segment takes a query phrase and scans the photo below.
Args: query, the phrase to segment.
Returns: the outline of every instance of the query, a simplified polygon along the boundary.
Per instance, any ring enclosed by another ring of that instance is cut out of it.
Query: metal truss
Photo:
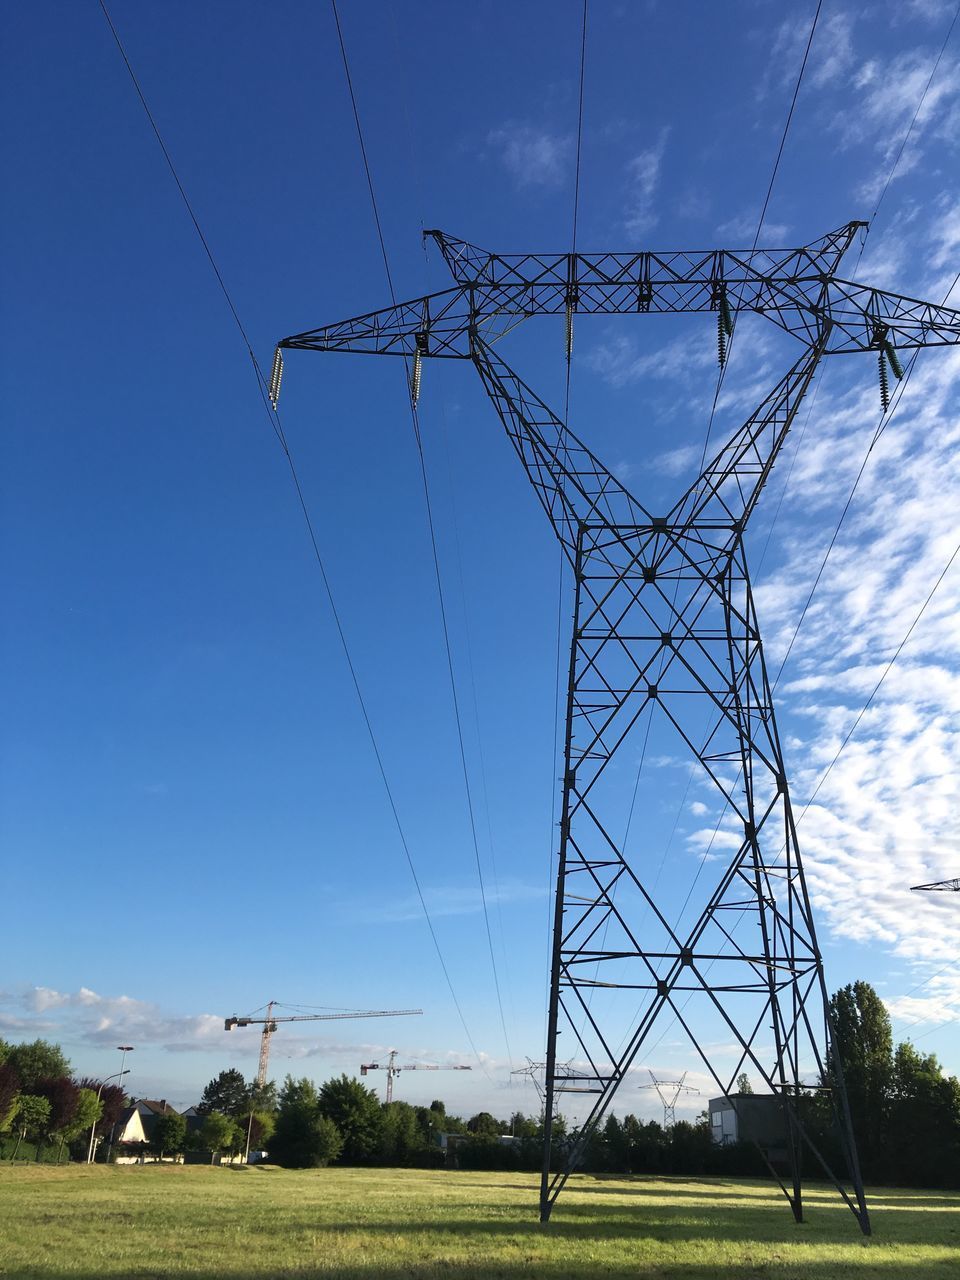
[[[960,892],[960,878],[938,882],[913,886],[912,891],[949,891]]]
[[[663,1107],[663,1129],[666,1133],[676,1125],[676,1106],[681,1094],[700,1094],[698,1089],[685,1085],[686,1071],[682,1074],[679,1081],[668,1081],[658,1078],[653,1071],[648,1069],[651,1080],[650,1085],[640,1085],[640,1089],[651,1088],[655,1089]]]
[[[398,355],[412,359],[415,401],[423,358],[466,358],[473,363],[574,571],[574,623],[569,666],[545,1086],[545,1146],[540,1209],[543,1222],[651,1032],[669,1016],[682,1026],[720,1092],[736,1107],[735,1077],[747,1067],[780,1102],[784,1151],[764,1155],[798,1222],[803,1214],[801,1175],[803,1156],[834,1184],[866,1234],[870,1227],[839,1059],[834,1050],[827,988],[805,879],[746,557],[744,532],[820,359],[830,354],[876,352],[885,389],[887,360],[899,377],[898,351],[960,343],[960,312],[842,280],[835,271],[863,223],[854,222],[797,250],[494,255],[437,231],[430,232],[454,277],[454,288],[284,339],[278,348]],[[575,314],[715,312],[721,358],[737,312],[763,315],[799,342],[799,358],[666,514],[652,514],[493,349],[518,322],[537,315],[566,315],[568,351]],[[625,758],[654,716],[717,791],[727,817],[727,849],[714,884],[704,886],[693,923],[680,928],[657,899],[650,849],[632,853],[614,826],[625,786],[612,761]],[[550,1173],[550,1140],[558,1099],[571,1091],[593,1098],[561,1171]],[[830,1097],[847,1180],[833,1172],[810,1130],[808,1102],[811,1089]],[[722,1026],[737,1062],[728,1071],[697,1032],[705,1017]]]

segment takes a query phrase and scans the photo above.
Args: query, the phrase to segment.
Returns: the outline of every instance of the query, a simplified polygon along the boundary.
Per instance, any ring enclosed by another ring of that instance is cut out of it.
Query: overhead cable
[[[447,665],[456,725],[459,753],[467,802],[469,822],[473,846],[489,953],[501,1026],[509,1059],[512,1064],[512,1053],[504,1012],[500,981],[494,949],[470,782],[449,631],[429,484],[416,403],[417,397],[415,390],[409,400],[412,423],[419,461],[429,531]],[[330,0],[369,193],[390,296],[395,307],[397,302],[373,180],[336,1]],[[419,370],[415,363],[415,380]]]
[[[465,1034],[477,1059],[486,1072],[486,1067],[473,1039],[454,988],[425,899],[370,717],[332,589],[292,454],[286,439],[279,413],[270,407],[267,383],[253,350],[244,326],[151,111],[119,35],[103,0],[98,1],[152,129],[253,364],[259,392],[269,423],[284,452],[332,616],[403,851],[441,968]]]

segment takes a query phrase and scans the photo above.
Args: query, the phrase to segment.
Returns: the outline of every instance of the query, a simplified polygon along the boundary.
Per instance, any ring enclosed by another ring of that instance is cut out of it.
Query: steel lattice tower
[[[768,1166],[802,1221],[801,1164],[804,1150],[837,1188],[867,1234],[869,1223],[840,1066],[833,1049],[827,988],[805,880],[744,545],[744,532],[819,362],[826,355],[872,351],[879,363],[882,402],[887,407],[887,363],[900,377],[899,351],[960,342],[960,312],[842,280],[835,271],[863,224],[854,222],[801,249],[497,255],[432,230],[455,282],[450,289],[285,339],[279,344],[270,393],[276,400],[284,348],[403,356],[408,361],[415,403],[424,358],[463,359],[473,363],[574,571],[574,621],[569,667],[546,1068],[545,1141],[540,1213],[543,1221],[654,1026],[668,1014],[682,1025],[720,1091],[736,1106],[735,1076],[748,1066],[779,1101],[786,1167]],[[539,315],[566,316],[568,352],[574,315],[715,312],[721,361],[738,312],[760,313],[799,342],[799,358],[666,513],[651,513],[493,349],[520,320]],[[693,926],[678,931],[654,896],[644,857],[629,855],[610,818],[622,789],[609,765],[654,713],[676,730],[676,742],[716,786],[740,833]],[[832,1170],[810,1134],[805,1094],[828,1083],[850,1190]],[[593,1095],[592,1107],[560,1170],[551,1174],[550,1141],[558,1094],[574,1091]],[[739,1048],[733,1072],[722,1071],[698,1036],[693,1001],[719,1021]],[[606,1015],[594,999],[596,992],[632,992],[633,1015]]]

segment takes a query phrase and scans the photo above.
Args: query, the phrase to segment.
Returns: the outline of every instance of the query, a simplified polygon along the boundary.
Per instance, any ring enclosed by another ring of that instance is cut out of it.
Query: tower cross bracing
[[[544,1221],[641,1050],[667,1017],[679,1022],[720,1092],[736,1106],[735,1077],[747,1067],[779,1101],[784,1150],[762,1153],[799,1222],[803,1213],[801,1167],[832,1181],[866,1234],[869,1222],[839,1059],[834,1051],[827,990],[802,861],[744,544],[744,532],[820,361],[831,354],[871,351],[878,360],[884,399],[888,365],[901,376],[899,352],[960,343],[960,312],[841,279],[836,270],[863,223],[853,222],[800,249],[497,255],[437,231],[430,231],[454,279],[452,288],[284,339],[277,348],[351,352],[405,357],[415,404],[425,358],[471,360],[571,565],[574,587],[545,1072],[545,1146],[540,1208]],[[797,341],[800,355],[756,409],[704,465],[700,475],[666,512],[649,510],[499,355],[498,342],[521,321],[540,315],[565,315],[568,347],[577,314],[644,314],[715,312],[721,361],[738,312],[761,314]],[[614,826],[624,786],[613,765],[654,716],[713,787],[736,828],[713,883],[705,885],[693,923],[671,922],[642,852],[635,855]],[[551,1132],[561,1095],[586,1094],[590,1109],[559,1170],[551,1171]],[[833,1170],[811,1130],[809,1090],[829,1094],[845,1169]],[[705,1016],[718,1021],[736,1051],[732,1070],[697,1031]],[[277,359],[270,393],[276,398],[283,361]]]

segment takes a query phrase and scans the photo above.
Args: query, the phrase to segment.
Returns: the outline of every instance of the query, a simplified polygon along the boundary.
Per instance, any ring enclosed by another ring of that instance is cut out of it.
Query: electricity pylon
[[[686,1072],[684,1072],[679,1081],[667,1081],[659,1079],[652,1070],[647,1069],[652,1081],[649,1085],[639,1085],[641,1089],[654,1088],[663,1106],[663,1128],[665,1133],[673,1128],[676,1122],[676,1105],[681,1093],[688,1094],[699,1094],[699,1090],[693,1087],[685,1085]]]
[[[415,406],[426,358],[472,361],[574,571],[574,622],[569,668],[546,1065],[545,1147],[539,1211],[543,1222],[656,1022],[669,1014],[683,1027],[722,1094],[736,1106],[735,1077],[747,1066],[780,1101],[788,1165],[784,1178],[770,1166],[798,1221],[802,1220],[801,1153],[805,1147],[868,1232],[869,1223],[839,1058],[834,1049],[827,990],[804,874],[744,547],[745,530],[819,362],[827,355],[871,351],[879,363],[881,403],[889,404],[887,368],[902,376],[899,352],[960,342],[960,312],[841,279],[836,269],[863,223],[851,223],[800,249],[497,255],[437,231],[425,233],[435,241],[455,281],[452,288],[281,340],[269,391],[276,402],[285,348],[401,356],[407,363]],[[575,315],[715,312],[721,365],[739,312],[761,314],[799,342],[800,356],[745,423],[710,457],[698,478],[664,515],[645,507],[493,349],[521,321],[537,315],[564,316],[569,359]],[[634,855],[613,828],[625,789],[609,763],[634,744],[654,714],[712,782],[737,825],[735,845],[716,882],[701,895],[696,923],[681,930],[654,897],[650,849]],[[811,1087],[829,1091],[852,1191],[834,1174],[811,1133],[804,1096]],[[592,1106],[559,1172],[550,1172],[550,1140],[557,1095],[571,1090],[594,1095]],[[697,1036],[698,1018],[706,1012],[736,1041],[740,1059],[728,1075]],[[629,993],[641,1007],[609,1015],[591,1006],[594,990]],[[560,1022],[570,1034],[563,1057],[575,1050],[580,1070],[558,1070]]]

